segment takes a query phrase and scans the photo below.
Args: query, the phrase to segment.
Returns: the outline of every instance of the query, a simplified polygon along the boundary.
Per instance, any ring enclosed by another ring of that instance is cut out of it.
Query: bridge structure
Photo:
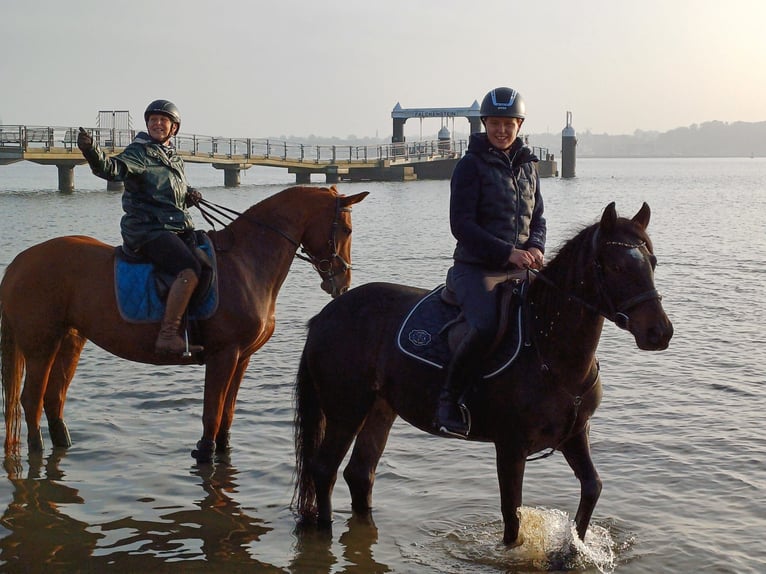
[[[296,176],[296,183],[309,183],[312,174],[324,174],[328,184],[343,181],[405,181],[419,178],[430,179],[448,178],[456,161],[462,156],[467,146],[467,141],[425,141],[364,146],[348,145],[313,145],[268,139],[214,137],[179,133],[174,139],[177,150],[185,162],[207,164],[223,171],[225,187],[237,187],[240,183],[240,173],[254,166],[263,166],[285,168]],[[38,164],[55,166],[58,170],[58,190],[63,191],[74,191],[74,166],[87,163],[76,145],[78,128],[18,125],[1,125],[0,130],[0,166],[20,161],[30,161]],[[87,128],[97,144],[109,155],[119,154],[135,138],[135,129]]]
[[[238,187],[241,172],[255,166],[285,168],[294,175],[298,184],[310,183],[312,174],[323,174],[327,183],[337,183],[341,181],[406,181],[418,179],[449,179],[455,165],[467,148],[467,140],[453,140],[444,125],[436,140],[406,142],[403,133],[404,122],[410,117],[453,117],[466,111],[472,129],[480,129],[477,103],[471,108],[435,108],[430,111],[404,110],[397,104],[392,113],[394,120],[394,139],[391,143],[365,146],[349,145],[314,145],[269,139],[215,137],[181,133],[173,138],[177,151],[187,163],[208,164],[223,172],[225,187]],[[38,164],[55,166],[58,171],[58,190],[64,192],[75,191],[74,168],[86,162],[76,144],[78,128],[22,125],[0,125],[0,166],[22,161],[30,161]],[[128,127],[100,126],[88,129],[97,144],[110,156],[120,153],[135,138],[135,130]],[[558,174],[553,157],[546,148],[534,147],[535,154],[542,160],[539,165],[541,176],[550,177]],[[107,182],[107,189],[122,189],[122,182]]]

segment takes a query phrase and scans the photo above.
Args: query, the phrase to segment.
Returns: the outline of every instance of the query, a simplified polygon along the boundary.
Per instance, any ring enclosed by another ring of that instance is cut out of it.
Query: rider
[[[184,171],[184,165],[171,140],[179,131],[181,120],[177,107],[168,100],[158,99],[150,103],[144,113],[147,132],[140,132],[124,151],[113,157],[108,157],[94,142],[90,134],[80,128],[77,143],[94,174],[109,181],[124,181],[122,204],[124,214],[121,219],[121,232],[124,244],[129,250],[141,254],[159,268],[175,277],[167,297],[166,308],[155,347],[157,353],[183,354],[187,352],[187,342],[178,334],[182,319],[200,277],[201,265],[193,253],[194,226],[187,207],[197,204],[202,197],[198,191],[188,186]],[[188,349],[190,353],[201,352],[204,347],[192,344]]]
[[[537,169],[534,164],[538,159],[518,135],[525,116],[525,102],[516,90],[500,86],[486,94],[480,107],[480,117],[486,133],[472,133],[466,154],[456,165],[451,179],[450,216],[451,231],[457,242],[453,256],[454,262],[447,274],[447,286],[454,292],[469,327],[447,367],[447,377],[439,396],[436,428],[441,432],[465,438],[469,430],[458,403],[466,388],[480,377],[480,364],[485,350],[491,345],[497,330],[496,298],[493,290],[498,281],[497,277],[527,268],[540,269],[543,264],[547,230]]]

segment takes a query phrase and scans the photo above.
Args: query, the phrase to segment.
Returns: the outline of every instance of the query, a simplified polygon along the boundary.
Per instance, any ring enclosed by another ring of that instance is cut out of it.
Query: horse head
[[[322,278],[321,288],[334,298],[346,292],[351,284],[351,236],[352,230],[351,217],[352,205],[361,202],[370,192],[365,191],[348,197],[338,193],[333,185],[330,189],[322,188],[324,192],[330,191],[331,201],[324,202],[323,207],[313,214],[312,221],[305,231],[301,241],[306,251],[310,254],[309,260]]]
[[[646,232],[651,213],[646,202],[632,219],[617,217],[614,201],[605,209],[592,238],[594,250],[594,266],[597,277],[596,281],[602,314],[633,335],[638,347],[643,350],[661,350],[667,348],[673,333],[673,327],[661,304],[661,296],[654,285],[654,272],[657,262],[651,241]]]

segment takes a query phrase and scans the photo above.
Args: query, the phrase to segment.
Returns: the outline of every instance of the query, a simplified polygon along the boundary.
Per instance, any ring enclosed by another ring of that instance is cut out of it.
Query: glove
[[[196,189],[188,186],[185,203],[187,207],[194,206],[198,206],[200,201],[202,200],[202,194]]]
[[[84,153],[92,149],[93,149],[93,138],[84,128],[80,127],[79,132],[77,138],[77,145],[80,150]]]

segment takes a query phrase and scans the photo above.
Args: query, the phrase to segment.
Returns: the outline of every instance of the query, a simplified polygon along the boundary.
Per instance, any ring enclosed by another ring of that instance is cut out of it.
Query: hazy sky
[[[151,99],[168,98],[177,104],[183,116],[182,132],[227,137],[308,136],[391,136],[391,111],[398,101],[404,108],[469,106],[493,87],[505,85],[519,89],[527,103],[526,133],[560,132],[570,110],[576,132],[629,134],[638,129],[663,131],[705,121],[766,121],[766,0],[537,0],[385,0],[182,0],[113,2],[108,0],[1,0],[3,57],[0,61],[0,122],[6,124],[95,126],[98,110],[130,110],[134,127],[143,127],[142,112]],[[408,138],[437,133],[440,120],[409,120],[404,128]],[[468,132],[468,121],[458,117],[453,129]]]

